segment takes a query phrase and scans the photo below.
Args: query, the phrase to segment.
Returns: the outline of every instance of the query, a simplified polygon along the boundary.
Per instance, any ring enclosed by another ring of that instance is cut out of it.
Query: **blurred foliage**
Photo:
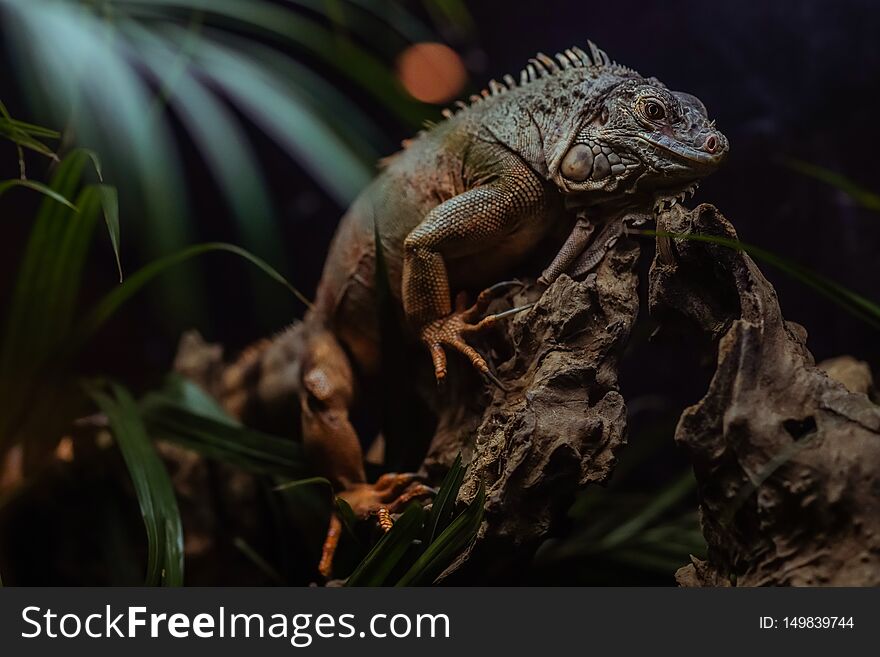
[[[784,165],[799,173],[827,184],[837,189],[849,197],[858,205],[869,210],[880,212],[880,195],[865,188],[842,174],[818,165],[793,158],[783,160]]]
[[[608,488],[584,491],[568,513],[574,528],[570,536],[560,540],[552,540],[543,545],[535,559],[536,569],[571,568],[573,580],[582,585],[616,584],[622,581],[637,582],[639,577],[664,578],[671,583],[673,573],[687,563],[690,555],[705,557],[706,547],[693,503],[696,487],[693,474],[688,470],[655,491],[642,491],[630,481],[624,484],[616,483]]]
[[[118,215],[114,194],[105,193],[106,187],[100,183],[82,183],[87,164],[95,162],[91,153],[75,150],[59,164],[48,187],[53,192],[41,204],[15,278],[10,305],[5,310],[3,332],[0,341],[0,451],[17,435],[32,432],[36,435],[60,434],[63,413],[49,412],[61,400],[70,399],[70,383],[57,376],[65,367],[57,359],[74,325],[76,303],[84,265],[87,259],[94,228],[102,209],[109,225],[113,225]],[[58,203],[54,197],[75,198],[75,203]]]
[[[299,490],[320,485],[333,494],[330,482],[324,477],[289,478],[308,471],[301,444],[252,430],[229,417],[217,403],[194,384],[178,377],[171,377],[161,391],[148,393],[136,408],[125,391],[116,386],[114,390],[129,415],[120,419],[108,414],[117,441],[128,440],[143,449],[146,435],[176,443],[206,456],[255,473],[271,475],[277,483],[272,490],[286,496]],[[334,510],[341,518],[356,559],[361,559],[346,581],[348,586],[414,585],[431,583],[474,539],[482,521],[484,498],[482,488],[472,503],[456,515],[456,500],[465,472],[459,455],[440,487],[430,511],[426,512],[420,503],[413,503],[368,552],[360,537],[363,533],[348,505],[340,498],[335,498]],[[138,462],[128,463],[135,482],[146,481],[152,484],[144,493],[136,486],[143,510],[143,498],[151,495],[166,498],[165,484],[159,470],[145,457],[143,466]],[[235,545],[262,571],[277,583],[284,583],[284,578],[272,564],[239,537]],[[113,410],[106,397],[91,393],[104,411]],[[148,527],[148,537],[152,546],[154,538]]]
[[[423,121],[427,112],[403,92],[386,62],[408,43],[431,38],[431,30],[400,4],[361,1],[117,0],[86,2],[58,0],[0,0],[12,66],[30,105],[65,127],[65,134],[16,120],[0,105],[0,136],[12,141],[17,151],[21,178],[0,182],[0,194],[25,187],[48,196],[38,214],[15,284],[0,351],[0,452],[23,440],[27,451],[50,451],[74,418],[89,411],[89,402],[77,382],[76,356],[126,300],[171,268],[209,251],[228,251],[247,259],[308,303],[279,273],[249,251],[222,242],[192,246],[168,255],[169,249],[186,245],[193,233],[186,209],[187,182],[174,134],[178,126],[187,131],[237,222],[239,238],[249,249],[283,263],[283,250],[264,175],[246,132],[251,124],[266,133],[342,205],[347,204],[371,177],[375,162],[390,142],[357,99],[348,97],[332,79],[341,79],[412,129]],[[181,522],[168,477],[149,439],[167,440],[246,470],[285,479],[306,473],[300,445],[240,426],[192,384],[173,378],[137,403],[122,386],[90,384],[84,389],[104,414],[130,472],[148,535],[147,584],[183,582]],[[103,214],[121,279],[119,198],[115,187],[105,184],[95,152],[78,148],[59,161],[56,141],[90,143],[105,153],[127,198],[138,198],[150,221],[137,227],[135,241],[154,259],[82,313],[76,301],[97,218]],[[26,178],[24,150],[30,150],[59,163],[49,185]],[[468,17],[462,3],[438,0],[425,2],[425,8],[448,24]],[[451,518],[430,516],[443,556],[449,554]],[[414,580],[442,564],[426,542],[424,566],[408,575]],[[273,568],[240,537],[235,545],[267,573]],[[84,179],[90,161],[97,181]],[[340,500],[336,510],[351,523]],[[381,545],[372,562],[384,558]],[[406,522],[391,537],[401,536]]]
[[[75,358],[83,346],[126,301],[163,272],[195,256],[214,251],[229,251],[247,260],[307,303],[294,287],[266,263],[241,248],[222,243],[195,245],[146,265],[99,300],[88,313],[76,312],[80,282],[99,213],[103,209],[112,248],[119,262],[119,212],[114,188],[83,181],[89,162],[100,178],[101,165],[92,152],[77,149],[61,160],[49,184],[45,186],[47,198],[40,207],[20,269],[0,349],[0,453],[21,440],[28,451],[42,443],[49,451],[77,416],[89,411],[76,380]],[[146,584],[178,586],[184,583],[183,527],[171,480],[151,440],[165,440],[248,471],[284,479],[309,473],[300,444],[245,427],[227,415],[217,403],[193,383],[172,375],[161,389],[148,393],[139,403],[119,384],[86,383],[83,390],[103,414],[130,474],[146,530],[147,547]],[[350,578],[350,583],[383,584],[395,570],[407,566],[397,577],[402,585],[429,582],[473,539],[482,518],[482,497],[453,519],[454,503],[464,473],[459,458],[440,490],[430,514],[415,504],[366,556]],[[235,538],[235,546],[273,580],[283,581],[278,572],[241,537]],[[330,484],[326,479],[315,477],[276,485],[279,492],[314,483]],[[350,509],[339,499],[336,508],[351,533],[355,531]]]
[[[372,117],[362,97],[368,97],[382,113],[414,129],[428,116],[425,109],[402,90],[387,62],[408,43],[431,38],[431,29],[400,3],[363,0],[17,0],[0,0],[11,67],[30,106],[50,122],[66,126],[67,135],[98,150],[112,164],[124,197],[136,199],[149,221],[131,224],[137,247],[153,258],[194,241],[195,217],[187,210],[190,182],[182,162],[180,128],[196,149],[236,223],[236,241],[254,253],[282,265],[287,258],[262,166],[248,133],[252,126],[269,137],[343,207],[371,179],[376,160],[394,144]],[[198,276],[178,277],[166,290],[165,309],[192,321],[204,295],[197,292]],[[426,3],[449,21],[468,16],[461,3],[438,0]],[[16,126],[23,147],[42,150],[38,138],[23,125]]]
[[[707,548],[700,529],[697,508],[696,482],[689,466],[664,463],[662,481],[659,485],[651,474],[654,464],[668,460],[677,416],[675,408],[656,409],[645,416],[632,416],[632,410],[640,407],[640,399],[629,400],[631,433],[607,487],[589,487],[579,492],[568,512],[568,530],[542,544],[535,557],[530,581],[572,585],[642,585],[647,583],[672,584],[674,572],[689,561],[690,554],[705,559]]]
[[[143,399],[140,406],[141,417],[152,437],[175,443],[204,455],[253,472],[287,477],[304,475],[308,472],[300,443],[247,428],[227,414],[216,401],[195,384],[174,374],[160,390],[149,392]]]
[[[182,586],[183,582],[184,560],[183,528],[173,488],[167,472],[151,443],[135,402],[125,389],[117,385],[111,385],[109,394],[94,386],[89,386],[89,395],[106,416],[132,478],[147,533],[148,547],[146,585]]]
[[[768,250],[734,239],[705,234],[681,233],[640,229],[631,232],[650,237],[665,237],[713,244],[744,252],[757,260],[768,264],[776,268],[807,286],[874,328],[880,328],[880,305],[873,301],[826,277],[805,266],[778,255]]]
[[[31,180],[27,177],[24,150],[28,149],[57,162],[58,158],[50,146],[46,144],[45,140],[56,140],[60,136],[58,132],[12,118],[4,103],[0,102],[0,137],[14,144],[18,154],[19,178],[0,181],[0,197],[6,192],[17,187],[28,188],[41,193],[73,210],[77,210],[75,206],[67,199],[42,182]]]
[[[76,358],[84,346],[128,299],[165,271],[195,256],[217,251],[230,252],[250,262],[294,294],[300,294],[276,271],[259,258],[238,247],[224,243],[198,244],[144,266],[98,301],[88,313],[78,311],[81,280],[99,216],[103,213],[113,251],[119,264],[119,213],[115,189],[101,182],[101,166],[94,153],[79,148],[60,160],[45,190],[45,199],[38,210],[13,286],[11,302],[6,311],[0,347],[0,464],[11,446],[20,442],[35,464],[52,450],[78,417],[91,411],[77,379]],[[229,419],[191,385],[173,379],[166,389],[150,394],[140,407],[123,387],[111,384],[109,393],[97,384],[86,385],[86,392],[106,417],[130,473],[143,516],[148,542],[147,584],[181,585],[183,581],[183,544],[181,520],[169,477],[151,442],[150,434],[253,468],[273,468],[288,475],[304,469],[301,449],[290,441],[250,431]],[[99,182],[85,181],[89,164]]]

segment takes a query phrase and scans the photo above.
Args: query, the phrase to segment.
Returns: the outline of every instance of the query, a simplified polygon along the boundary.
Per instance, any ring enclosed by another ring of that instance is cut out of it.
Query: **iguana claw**
[[[523,284],[518,281],[504,281],[482,291],[472,306],[466,308],[466,296],[463,292],[457,296],[455,310],[448,315],[426,324],[421,331],[421,338],[431,353],[436,378],[439,384],[444,381],[447,373],[447,360],[445,348],[450,347],[464,355],[472,365],[493,383],[503,389],[503,385],[493,373],[480,353],[465,341],[465,336],[477,333],[494,326],[499,320],[532,307],[535,304],[529,304],[480,318],[493,298],[500,291]]]
[[[349,504],[356,518],[362,519],[377,516],[383,528],[379,511],[385,509],[384,516],[390,518],[390,514],[400,511],[412,500],[436,494],[437,490],[428,486],[420,481],[420,475],[413,473],[388,473],[383,475],[374,484],[357,484],[339,493],[339,497]],[[329,578],[332,573],[333,560],[342,530],[342,522],[335,512],[331,517],[322,552],[322,556],[318,568],[322,576]]]

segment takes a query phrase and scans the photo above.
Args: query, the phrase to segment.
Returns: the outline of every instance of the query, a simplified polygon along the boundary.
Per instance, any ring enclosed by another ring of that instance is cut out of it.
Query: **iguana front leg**
[[[571,233],[553,261],[538,279],[538,283],[549,287],[562,273],[566,273],[576,280],[586,275],[596,267],[621,236],[625,234],[627,225],[639,226],[652,219],[651,215],[640,213],[628,213],[620,217],[606,221],[600,232],[596,234],[596,226],[585,214],[579,215]]]
[[[446,348],[453,348],[466,356],[476,368],[485,373],[490,371],[482,356],[465,341],[464,336],[487,327],[494,321],[492,317],[477,322],[477,307],[466,309],[461,302],[453,312],[446,260],[488,252],[502,240],[514,238],[524,222],[546,220],[540,211],[544,203],[543,186],[533,172],[515,156],[508,154],[501,157],[500,166],[503,172],[491,182],[471,189],[446,201],[433,209],[405,240],[402,290],[404,310],[408,318],[420,331],[420,337],[430,350],[437,380],[442,381],[446,374]]]
[[[569,236],[552,262],[544,271],[538,279],[538,283],[545,286],[549,286],[563,273],[567,272],[572,263],[582,254],[589,243],[595,230],[595,225],[584,213],[578,215],[576,223]]]

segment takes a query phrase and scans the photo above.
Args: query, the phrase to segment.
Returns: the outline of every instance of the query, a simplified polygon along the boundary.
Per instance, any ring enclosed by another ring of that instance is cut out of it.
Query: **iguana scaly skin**
[[[459,351],[480,371],[489,372],[484,358],[465,341],[469,333],[491,324],[494,318],[480,320],[487,294],[471,309],[460,301],[453,308],[453,295],[463,290],[479,290],[500,280],[553,231],[571,230],[571,235],[541,278],[547,284],[564,271],[581,276],[595,266],[623,229],[624,222],[650,219],[655,208],[675,202],[720,164],[727,151],[727,141],[708,119],[704,105],[692,95],[669,91],[663,84],[610,61],[607,55],[590,42],[589,53],[574,47],[551,58],[541,53],[529,62],[518,82],[506,75],[503,83],[492,81],[487,90],[408,142],[402,151],[384,161],[382,171],[344,215],[328,253],[314,306],[304,319],[299,388],[304,443],[316,469],[327,475],[360,516],[427,491],[408,476],[386,476],[373,485],[366,484],[360,444],[347,416],[356,389],[351,366],[368,378],[377,372],[379,335],[374,284],[378,233],[394,300],[406,325],[429,349],[438,381],[445,377],[447,352]],[[322,569],[327,571],[339,522],[334,522]]]

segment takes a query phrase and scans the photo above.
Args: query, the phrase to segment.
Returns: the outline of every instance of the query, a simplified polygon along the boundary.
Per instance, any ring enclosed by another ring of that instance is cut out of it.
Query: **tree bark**
[[[880,470],[880,408],[863,392],[853,392],[818,368],[806,346],[806,330],[783,318],[774,289],[747,254],[721,245],[683,239],[662,239],[650,273],[649,306],[664,325],[682,325],[713,338],[717,347],[717,367],[705,397],[682,413],[674,438],[691,457],[700,493],[702,529],[709,547],[707,563],[696,560],[676,573],[680,585],[709,586],[731,583],[740,586],[777,585],[880,585],[880,498],[877,475]],[[702,205],[689,212],[677,207],[660,219],[658,231],[737,238],[733,228],[714,206]]]
[[[527,286],[508,301],[514,305],[536,300],[534,308],[515,317],[503,330],[507,357],[497,366],[497,374],[505,389],[493,388],[487,405],[462,417],[459,406],[453,403],[440,413],[439,428],[425,462],[429,471],[435,470],[438,463],[448,464],[461,449],[470,464],[458,498],[469,504],[482,484],[486,490],[485,519],[476,542],[444,575],[471,582],[497,580],[530,558],[551,528],[565,513],[576,491],[587,484],[603,483],[611,474],[619,449],[625,444],[627,415],[624,400],[618,389],[618,363],[638,314],[637,273],[638,245],[629,239],[610,252],[595,272],[579,283],[564,275],[543,293],[535,283]]]

